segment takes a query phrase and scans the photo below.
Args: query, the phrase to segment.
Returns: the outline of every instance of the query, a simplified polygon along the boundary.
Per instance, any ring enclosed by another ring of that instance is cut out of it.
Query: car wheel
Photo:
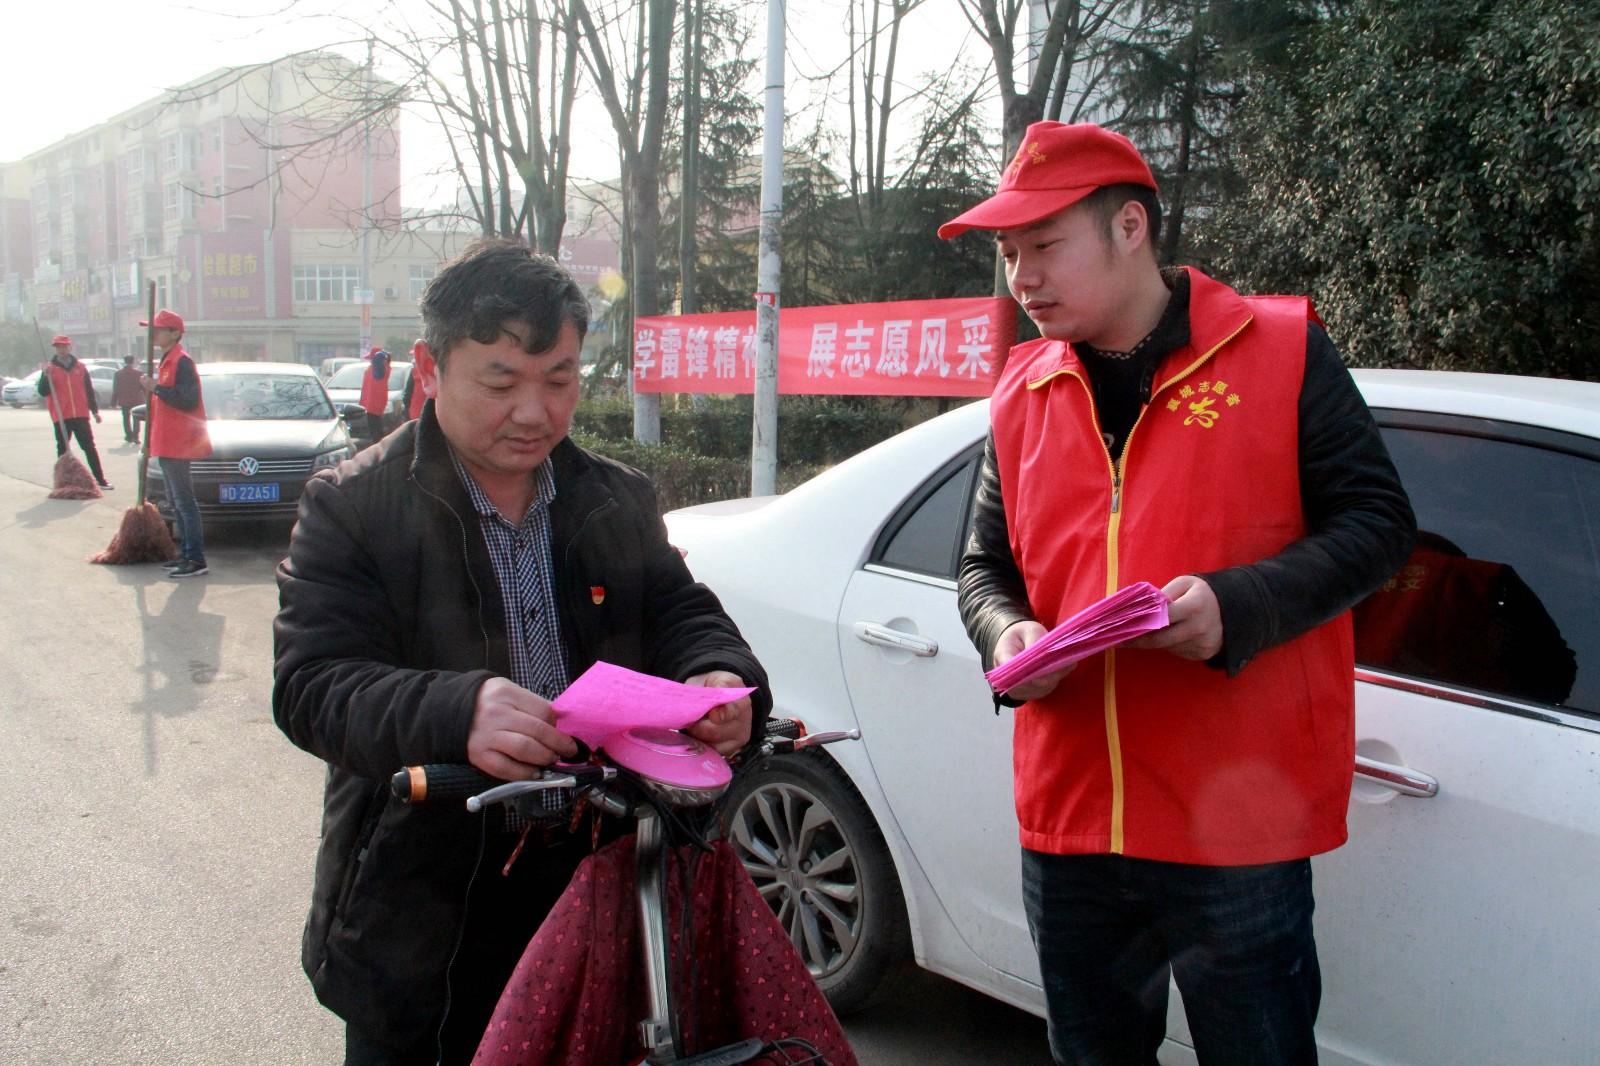
[[[909,930],[902,893],[891,856],[864,800],[843,772],[824,753],[813,751],[775,757],[737,782],[726,807],[727,837],[762,895],[769,903],[836,1013],[845,1015],[866,1005],[889,969],[909,956]]]

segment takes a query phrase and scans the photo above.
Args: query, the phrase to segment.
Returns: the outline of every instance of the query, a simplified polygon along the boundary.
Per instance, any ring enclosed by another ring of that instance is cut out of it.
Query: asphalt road
[[[286,742],[270,715],[270,622],[277,604],[271,573],[287,542],[284,527],[208,531],[209,577],[173,582],[157,566],[101,567],[85,561],[109,542],[134,495],[136,451],[123,443],[115,415],[96,428],[112,493],[97,502],[47,500],[54,451],[44,411],[0,408],[0,750],[7,763],[0,780],[0,1038],[0,1062],[22,1064],[336,1063],[342,1058],[342,1026],[316,1003],[299,967],[299,945],[318,830],[323,765]],[[845,1025],[864,1066],[1048,1063],[1042,1021],[908,966],[873,1007]]]

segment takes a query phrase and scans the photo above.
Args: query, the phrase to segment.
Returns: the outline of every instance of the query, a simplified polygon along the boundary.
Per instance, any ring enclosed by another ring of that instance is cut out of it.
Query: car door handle
[[[853,629],[857,638],[867,643],[909,652],[919,657],[932,657],[938,654],[938,645],[936,641],[896,630],[878,623],[859,621],[854,624]]]
[[[1355,758],[1355,774],[1406,795],[1429,799],[1438,793],[1439,786],[1436,779],[1424,773],[1402,766],[1377,761],[1358,754]]]

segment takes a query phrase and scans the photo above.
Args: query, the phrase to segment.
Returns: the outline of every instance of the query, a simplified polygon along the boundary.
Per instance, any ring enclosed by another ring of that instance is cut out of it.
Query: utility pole
[[[369,36],[360,105],[366,110],[363,126],[361,235],[361,257],[360,288],[356,294],[361,306],[361,325],[359,355],[364,357],[372,347],[372,323],[373,287],[371,277],[371,255],[370,251],[372,196],[372,160],[371,156],[372,118],[373,62],[374,40]]]
[[[764,105],[763,156],[756,307],[757,356],[753,414],[751,495],[774,495],[777,490],[778,375],[781,266],[780,246],[783,182],[785,0],[768,0],[767,71]]]

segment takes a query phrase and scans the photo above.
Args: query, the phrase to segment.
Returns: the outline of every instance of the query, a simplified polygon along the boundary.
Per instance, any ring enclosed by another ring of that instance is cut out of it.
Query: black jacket
[[[1330,340],[1319,326],[1308,326],[1306,365],[1298,406],[1299,476],[1307,534],[1276,555],[1249,565],[1201,574],[1217,596],[1224,628],[1223,649],[1210,663],[1235,675],[1259,652],[1293,638],[1353,607],[1405,561],[1417,533],[1413,512],[1369,410]],[[958,594],[962,618],[988,669],[992,667],[995,643],[1007,625],[1034,618],[1011,550],[991,432],[979,474],[973,530],[959,570]]]
[[[485,831],[484,818],[455,805],[408,807],[388,797],[388,778],[405,764],[464,761],[477,690],[488,677],[510,675],[500,592],[477,519],[431,409],[375,446],[307,483],[288,556],[278,568],[281,609],[275,621],[274,715],[290,740],[329,763],[313,901],[303,942],[303,964],[323,1004],[368,1032],[393,1034],[400,1041],[435,1030],[445,1010],[447,965],[465,916],[464,902]],[[558,494],[550,510],[559,624],[573,678],[598,659],[677,680],[723,668],[760,687],[754,698],[757,733],[771,708],[765,674],[712,592],[691,578],[678,552],[668,544],[650,483],[640,473],[564,442],[551,454]]]

